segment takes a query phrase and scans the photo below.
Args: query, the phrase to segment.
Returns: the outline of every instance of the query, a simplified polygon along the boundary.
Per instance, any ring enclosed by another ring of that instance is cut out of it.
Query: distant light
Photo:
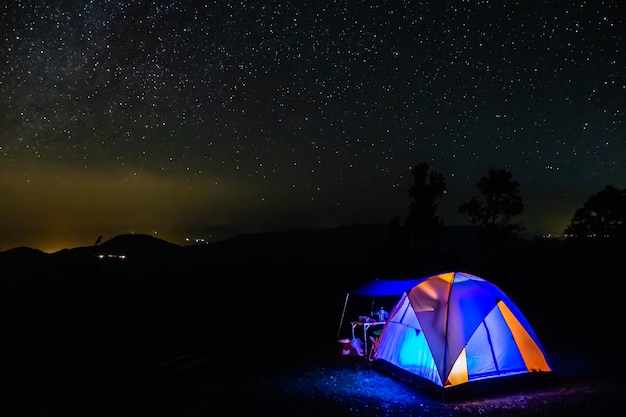
[[[127,256],[124,254],[102,254],[102,253],[97,255],[98,259],[106,259],[104,258],[113,259],[119,259],[123,260],[126,259]]]

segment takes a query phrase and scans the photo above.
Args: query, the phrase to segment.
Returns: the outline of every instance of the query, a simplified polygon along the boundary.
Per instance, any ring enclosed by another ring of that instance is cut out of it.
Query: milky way
[[[25,245],[47,249],[92,244],[95,237],[129,232],[156,233],[179,244],[187,237],[219,238],[234,233],[306,226],[333,226],[363,222],[384,222],[407,215],[412,166],[423,161],[445,176],[449,189],[438,205],[446,224],[463,224],[457,206],[479,192],[474,185],[490,169],[508,169],[519,183],[525,206],[523,221],[529,233],[560,233],[587,197],[608,185],[626,188],[626,55],[624,41],[625,8],[621,1],[260,1],[228,2],[182,1],[11,1],[1,5],[0,124],[0,250]]]

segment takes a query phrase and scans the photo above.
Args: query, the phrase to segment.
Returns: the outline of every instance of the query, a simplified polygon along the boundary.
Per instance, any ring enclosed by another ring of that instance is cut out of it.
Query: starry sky
[[[507,169],[519,183],[525,209],[520,218],[528,234],[560,234],[586,199],[609,184],[626,189],[626,60],[623,0],[524,1],[466,0],[407,1],[325,0],[275,1],[266,0],[214,1],[16,0],[0,4],[0,251],[23,245],[51,252],[64,248],[93,245],[99,235],[107,240],[123,233],[148,233],[181,245],[196,237],[212,241],[238,234],[306,227],[332,227],[357,223],[385,223],[408,214],[411,167],[422,161],[444,175],[448,188],[437,211],[447,225],[467,224],[456,209],[477,193],[476,182],[491,169]]]

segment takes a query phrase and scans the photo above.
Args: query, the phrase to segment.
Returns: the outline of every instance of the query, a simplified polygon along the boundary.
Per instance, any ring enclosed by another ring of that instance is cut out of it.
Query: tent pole
[[[339,325],[337,334],[337,338],[339,338],[341,330],[343,323],[344,317],[346,310],[347,305],[349,296],[349,292],[346,294],[343,308]]]

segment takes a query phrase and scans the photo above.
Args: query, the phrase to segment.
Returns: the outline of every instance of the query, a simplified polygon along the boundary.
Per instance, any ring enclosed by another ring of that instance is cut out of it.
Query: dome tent
[[[513,302],[495,285],[477,276],[460,272],[447,272],[422,279],[409,290],[404,292],[392,310],[389,318],[382,330],[374,356],[375,363],[381,369],[399,371],[402,376],[426,381],[442,391],[474,381],[538,372],[552,372],[545,352],[530,324]]]

